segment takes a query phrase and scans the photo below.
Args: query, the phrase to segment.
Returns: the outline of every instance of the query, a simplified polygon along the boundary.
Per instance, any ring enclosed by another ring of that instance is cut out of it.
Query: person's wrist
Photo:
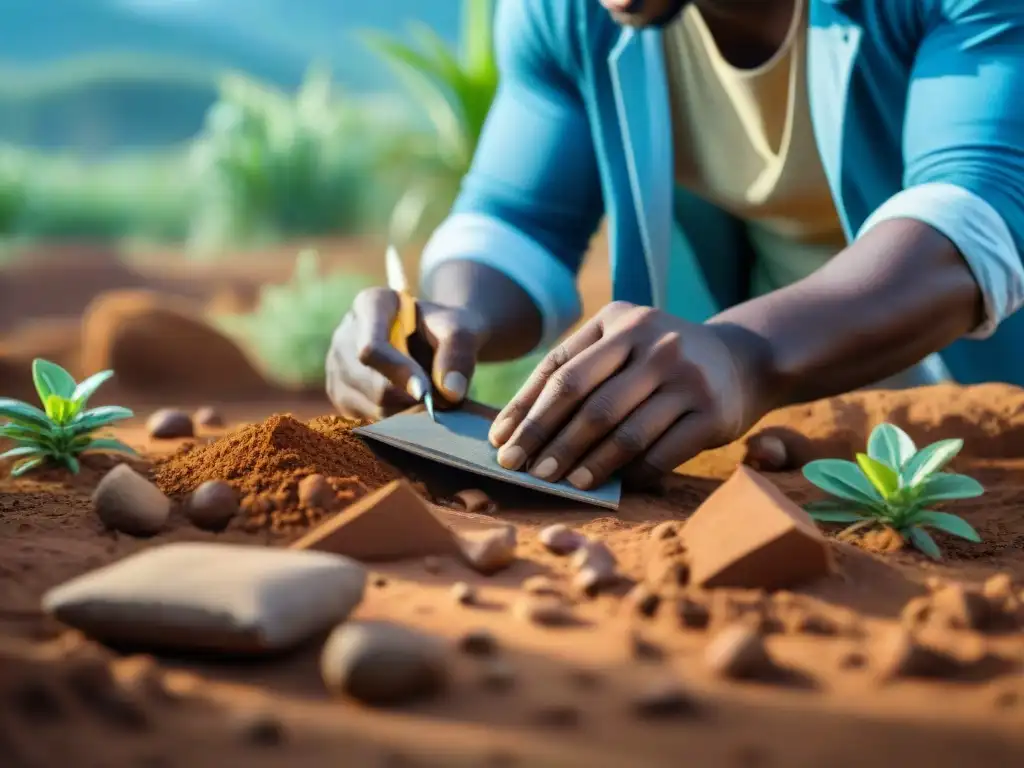
[[[719,338],[728,349],[743,396],[744,404],[744,422],[747,429],[770,411],[788,404],[787,395],[776,365],[776,354],[770,341],[761,335],[743,326],[728,322],[716,322],[712,320],[706,324]]]

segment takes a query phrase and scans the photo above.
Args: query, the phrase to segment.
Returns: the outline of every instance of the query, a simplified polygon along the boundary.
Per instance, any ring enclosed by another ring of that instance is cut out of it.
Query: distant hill
[[[122,147],[159,146],[180,141],[194,134],[215,94],[216,77],[225,70],[239,70],[282,87],[295,87],[313,61],[328,65],[341,87],[356,93],[395,87],[387,69],[360,44],[354,33],[366,27],[400,34],[411,19],[427,23],[448,41],[457,38],[461,2],[453,0],[113,0],[0,0],[0,141],[103,152]]]

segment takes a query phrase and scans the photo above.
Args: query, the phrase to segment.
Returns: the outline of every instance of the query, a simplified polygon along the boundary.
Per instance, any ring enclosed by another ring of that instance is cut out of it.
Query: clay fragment
[[[474,605],[477,601],[477,596],[476,591],[472,586],[465,582],[458,582],[452,586],[451,594],[452,598],[456,603],[463,605]]]
[[[562,524],[555,524],[546,527],[539,532],[538,538],[548,551],[561,556],[571,554],[576,551],[587,542],[587,537]]]
[[[468,534],[459,538],[463,555],[470,566],[484,575],[492,575],[510,566],[516,559],[517,533],[515,526],[507,525],[480,533]]]
[[[632,702],[632,709],[635,715],[642,719],[659,719],[695,715],[698,711],[698,707],[695,701],[683,687],[672,681],[659,681],[636,696]]]
[[[185,504],[185,514],[189,521],[198,528],[214,532],[223,531],[239,512],[240,508],[237,494],[229,484],[223,481],[214,480],[205,482],[190,494]]]
[[[224,426],[225,422],[219,410],[212,406],[203,406],[194,413],[192,418],[194,424],[204,428],[216,429]]]
[[[292,549],[330,552],[369,562],[398,560],[429,556],[458,554],[458,549],[453,535],[405,480],[396,480],[357,501],[292,544]]]
[[[336,496],[334,490],[322,474],[312,474],[302,479],[298,484],[297,491],[300,504],[308,508],[331,510],[336,504]]]
[[[480,490],[476,489],[468,489],[457,492],[454,497],[459,504],[466,512],[476,514],[492,513],[497,510],[497,505],[487,494]]]
[[[768,653],[763,636],[756,628],[742,624],[735,624],[719,632],[711,641],[705,651],[705,663],[714,674],[723,677],[740,680],[753,680],[762,679],[772,674],[776,668]]]
[[[562,601],[554,598],[540,597],[523,597],[516,602],[513,608],[513,614],[516,618],[529,623],[550,627],[568,626],[574,623],[574,619],[570,610]]]
[[[682,536],[690,555],[690,582],[700,587],[738,587],[772,589],[786,588],[829,575],[832,569],[832,557],[829,545],[809,515],[789,499],[768,480],[747,467],[741,466],[698,509],[684,525]]]
[[[108,528],[134,536],[143,537],[155,535],[164,529],[171,509],[171,501],[158,488],[126,464],[119,464],[107,473],[99,482],[92,495],[93,507],[102,523]]]
[[[195,433],[191,416],[186,412],[175,409],[160,409],[152,414],[146,422],[147,432],[152,439],[173,439],[193,437]]]
[[[370,706],[386,706],[402,704],[435,696],[447,686],[448,676],[447,662],[443,646],[434,638],[399,625],[382,622],[353,622],[338,626],[328,639],[321,654],[321,673],[326,686],[332,693],[345,695]]]

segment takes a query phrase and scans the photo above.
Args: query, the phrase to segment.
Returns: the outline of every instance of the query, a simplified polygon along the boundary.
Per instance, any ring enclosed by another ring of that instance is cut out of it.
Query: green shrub
[[[372,279],[361,275],[341,272],[325,275],[321,273],[318,255],[313,251],[304,251],[298,255],[291,282],[281,285],[267,285],[262,288],[256,310],[251,314],[214,316],[215,323],[255,354],[268,375],[289,386],[318,386],[323,384],[325,373],[324,366],[334,330],[360,291],[375,284]]]

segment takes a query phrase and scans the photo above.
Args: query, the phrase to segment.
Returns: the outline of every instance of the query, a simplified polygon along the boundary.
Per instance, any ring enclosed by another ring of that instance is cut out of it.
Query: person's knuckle
[[[551,376],[568,363],[570,356],[569,352],[564,344],[560,344],[545,356],[538,368],[539,372],[546,376]]]
[[[605,305],[601,310],[601,314],[610,317],[615,317],[626,314],[637,308],[637,305],[627,301],[621,300],[615,300]]]
[[[644,451],[647,446],[647,442],[642,431],[635,427],[628,425],[623,425],[613,431],[610,440],[612,445],[619,454],[632,457],[637,455]]]
[[[556,401],[565,399],[572,400],[578,399],[584,393],[584,389],[581,377],[573,371],[565,368],[560,368],[549,380],[551,394]]]
[[[657,366],[665,368],[676,368],[684,361],[681,336],[676,332],[671,332],[663,335],[653,344],[648,353],[649,360]]]
[[[614,427],[617,422],[616,407],[611,395],[599,393],[590,397],[581,410],[580,415],[587,427],[591,430],[605,433]]]

